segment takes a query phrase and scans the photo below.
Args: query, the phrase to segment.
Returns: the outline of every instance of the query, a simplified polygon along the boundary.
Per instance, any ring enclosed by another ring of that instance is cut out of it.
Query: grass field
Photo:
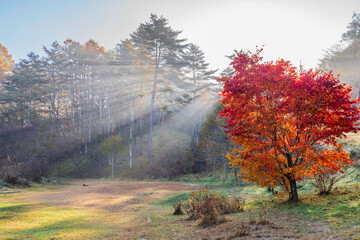
[[[332,195],[320,197],[306,191],[300,191],[302,202],[294,204],[285,204],[280,200],[275,199],[263,189],[253,185],[244,185],[231,181],[223,183],[221,180],[203,179],[190,181],[185,183],[178,182],[134,182],[83,180],[70,180],[62,184],[38,184],[30,188],[20,189],[21,193],[4,195],[0,195],[0,239],[153,239],[252,239],[256,238],[265,239],[329,239],[360,239],[360,187],[356,185],[338,190]],[[199,222],[187,220],[187,216],[174,216],[172,205],[178,200],[187,198],[188,194],[202,188],[219,191],[226,194],[239,195],[245,198],[247,203],[245,212],[227,215],[225,223],[205,228],[200,226]],[[250,235],[239,237],[239,232],[244,227],[248,228]],[[251,219],[259,220],[266,218],[266,224],[249,223]],[[88,187],[82,187],[83,182],[89,183]]]
[[[70,181],[68,185],[53,185],[37,186],[33,189],[21,189],[21,193],[0,196],[0,239],[140,239],[148,233],[148,228],[145,221],[146,217],[151,217],[152,210],[151,208],[158,199],[165,198],[175,192],[191,190],[194,188],[181,184],[134,182],[90,181],[88,187],[82,187],[83,181]],[[156,217],[151,221],[156,221]]]

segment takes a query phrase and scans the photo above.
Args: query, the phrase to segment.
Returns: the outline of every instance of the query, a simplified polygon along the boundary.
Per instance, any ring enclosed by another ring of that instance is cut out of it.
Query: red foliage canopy
[[[298,70],[289,62],[281,59],[275,62],[262,62],[261,49],[257,49],[256,53],[246,52],[239,52],[232,58],[233,76],[218,79],[223,85],[221,102],[226,106],[219,115],[227,118],[227,132],[236,146],[228,156],[232,165],[240,167],[243,173],[243,179],[262,185],[281,185],[285,191],[292,192],[291,182],[295,182],[302,179],[307,176],[313,176],[322,171],[330,171],[331,173],[341,170],[343,163],[350,163],[349,156],[344,152],[337,139],[345,137],[344,133],[355,132],[359,129],[356,123],[359,118],[358,100],[351,100],[351,87],[341,84],[338,78],[332,74],[318,70]]]

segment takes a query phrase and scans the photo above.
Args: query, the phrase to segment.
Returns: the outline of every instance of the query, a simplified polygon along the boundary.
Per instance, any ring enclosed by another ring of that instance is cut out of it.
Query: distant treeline
[[[209,70],[204,58],[204,54],[199,47],[179,37],[182,32],[171,29],[166,18],[151,14],[150,21],[142,24],[126,39],[122,41],[112,50],[106,50],[95,41],[90,40],[84,44],[68,39],[62,43],[54,42],[50,48],[44,47],[44,56],[40,57],[34,53],[29,53],[26,58],[14,64],[9,53],[2,59],[8,63],[1,76],[0,107],[0,178],[13,182],[31,180],[39,180],[49,172],[58,175],[84,177],[109,175],[109,166],[118,166],[117,174],[140,177],[152,176],[157,177],[171,177],[190,171],[196,172],[206,164],[198,163],[188,156],[188,162],[184,161],[185,155],[199,144],[200,128],[207,112],[216,100],[219,87],[214,79],[216,70]],[[103,142],[111,137],[115,148],[108,147],[109,142]]]
[[[225,179],[228,167],[227,160],[224,156],[230,146],[224,133],[225,120],[216,116],[223,106],[216,104],[220,87],[215,80],[217,71],[210,69],[199,46],[188,42],[180,37],[181,31],[172,30],[167,19],[152,14],[149,21],[141,24],[127,39],[121,41],[111,50],[107,50],[94,40],[90,40],[84,44],[68,39],[61,43],[55,42],[49,47],[44,47],[43,58],[34,53],[29,53],[26,58],[15,64],[6,48],[0,44],[0,179],[10,182],[26,184],[29,180],[40,181],[42,176],[99,177],[109,176],[138,178],[157,177],[173,178],[181,174],[196,173],[205,169],[211,170],[214,177],[217,168],[222,165]],[[355,13],[339,43],[326,50],[324,57],[320,61],[319,67],[340,74],[340,79],[352,85],[357,93],[360,87],[360,15]],[[229,76],[233,70],[229,67],[218,75]]]

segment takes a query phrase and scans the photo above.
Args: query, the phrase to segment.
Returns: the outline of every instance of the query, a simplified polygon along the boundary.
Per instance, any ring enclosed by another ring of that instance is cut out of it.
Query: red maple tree
[[[231,140],[236,146],[228,156],[231,165],[241,167],[242,177],[247,181],[251,181],[262,186],[281,186],[284,191],[289,193],[289,200],[294,201],[298,200],[296,183],[306,177],[313,177],[324,171],[334,173],[341,170],[343,164],[351,163],[349,157],[337,140],[345,136],[347,132],[356,132],[358,128],[356,123],[359,118],[358,100],[351,100],[351,87],[341,84],[338,78],[331,73],[324,72],[320,70],[297,70],[289,61],[279,60],[275,62],[263,62],[260,54],[263,49],[257,49],[255,53],[241,51],[232,56],[233,76],[218,79],[223,85],[221,102],[225,105],[224,109],[220,112],[220,116],[227,118],[227,132]]]

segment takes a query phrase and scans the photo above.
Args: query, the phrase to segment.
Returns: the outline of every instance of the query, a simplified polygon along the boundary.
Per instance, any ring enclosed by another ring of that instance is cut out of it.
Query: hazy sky
[[[339,41],[354,12],[360,13],[360,0],[236,0],[139,0],[0,0],[0,43],[6,46],[15,59],[25,58],[27,53],[32,51],[42,54],[42,45],[48,46],[54,41],[63,42],[67,37],[83,43],[92,38],[108,49],[112,48],[137,28],[139,24],[148,21],[151,13],[162,15],[169,20],[170,25],[176,30],[183,30],[182,37],[200,46],[212,68],[224,68],[229,64],[225,55],[230,55],[234,49],[254,49],[256,45],[265,45],[264,55],[267,60],[282,58],[293,61],[296,66],[301,61],[306,68],[315,67],[324,50]]]

